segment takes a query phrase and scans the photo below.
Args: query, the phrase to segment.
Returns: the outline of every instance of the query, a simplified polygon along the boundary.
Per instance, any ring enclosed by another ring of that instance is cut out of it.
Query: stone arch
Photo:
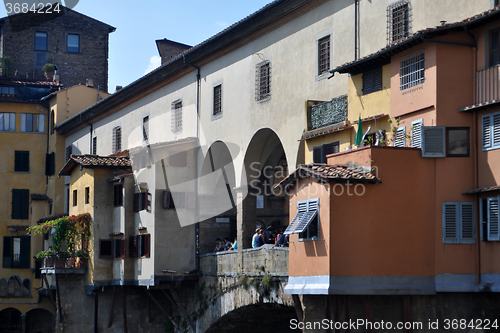
[[[22,326],[22,313],[18,309],[12,308],[6,308],[0,312],[0,326],[3,332],[21,332]]]
[[[245,333],[266,332],[283,333],[291,331],[290,326],[293,319],[297,319],[294,307],[273,303],[260,303],[244,306],[236,309],[226,314],[209,327],[206,333],[225,333],[234,332]]]
[[[8,280],[7,293],[8,297],[22,297],[22,279],[17,275],[11,275]]]
[[[26,323],[25,321],[26,328],[25,333],[51,333],[55,332],[55,318],[54,314],[47,310],[40,308],[39,308],[28,311],[26,314]]]

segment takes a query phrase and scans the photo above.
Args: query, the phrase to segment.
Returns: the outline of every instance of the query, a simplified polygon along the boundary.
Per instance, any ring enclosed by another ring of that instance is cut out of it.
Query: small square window
[[[47,51],[48,47],[47,45],[48,43],[48,36],[46,32],[35,32],[35,50],[38,51]]]
[[[218,85],[214,87],[213,101],[213,116],[218,116],[222,115],[222,86],[220,85]]]
[[[365,95],[382,89],[382,67],[378,67],[378,68],[364,72],[362,76],[363,87],[362,90],[363,95]]]
[[[80,51],[80,39],[78,34],[68,34],[67,37],[67,52],[70,53],[79,53]]]
[[[469,129],[468,127],[460,128],[446,127],[447,147],[447,157],[469,157],[470,153],[470,142]]]

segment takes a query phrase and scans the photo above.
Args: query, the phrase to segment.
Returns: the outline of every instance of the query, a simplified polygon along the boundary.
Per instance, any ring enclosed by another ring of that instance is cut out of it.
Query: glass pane
[[[31,114],[26,114],[26,126],[25,128],[26,132],[32,132],[33,130],[33,115]]]
[[[15,95],[15,88],[13,87],[9,87],[9,94],[14,95]]]
[[[16,115],[15,113],[11,113],[10,115],[9,113],[10,122],[10,126],[9,130],[11,131],[15,131],[16,121]]]
[[[47,33],[43,32],[36,32],[35,35],[35,50],[42,51],[47,51]]]
[[[38,132],[44,132],[45,128],[45,121],[44,119],[45,115],[40,115],[42,114],[38,115]]]
[[[72,52],[76,53],[79,52],[79,35],[69,34],[68,33],[67,40],[67,52]]]
[[[47,54],[45,53],[35,52],[35,69],[41,70],[44,64],[47,63]]]
[[[448,155],[468,155],[468,129],[448,129]]]
[[[0,131],[3,131],[7,129],[8,128],[9,120],[7,114],[1,113],[0,114]],[[5,118],[4,116],[5,114]]]

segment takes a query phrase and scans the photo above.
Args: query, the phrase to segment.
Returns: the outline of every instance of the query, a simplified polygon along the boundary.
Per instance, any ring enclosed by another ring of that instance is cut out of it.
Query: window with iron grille
[[[408,36],[411,34],[412,22],[412,10],[411,5],[409,0],[403,0],[392,4],[387,7],[387,43],[390,44],[398,41]]]
[[[145,116],[143,119],[143,141],[148,142],[149,138],[149,116]]]
[[[118,126],[113,129],[113,153],[115,153],[121,151],[121,128],[122,127]]]
[[[256,100],[261,101],[268,100],[271,96],[271,67],[269,61],[265,61],[258,64],[256,70]]]
[[[182,124],[183,126],[182,117],[182,100],[179,99],[171,103],[171,126],[172,132],[176,132],[182,130]]]
[[[93,149],[92,153],[95,155],[97,155],[97,137],[94,137],[93,140],[93,144],[92,151]]]
[[[218,85],[214,87],[213,106],[213,116],[218,116],[222,115],[222,85]]]
[[[424,51],[418,51],[400,59],[400,90],[405,90],[415,86],[423,83],[425,79],[424,74],[425,64],[424,55]]]
[[[328,35],[318,40],[318,75],[321,75],[328,72],[330,69],[330,35]]]

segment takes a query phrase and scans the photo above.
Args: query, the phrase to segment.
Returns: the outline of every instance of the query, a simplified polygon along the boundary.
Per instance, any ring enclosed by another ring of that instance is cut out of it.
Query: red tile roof
[[[62,169],[59,173],[59,175],[70,175],[73,169],[78,165],[87,168],[130,168],[131,164],[130,160],[128,156],[117,157],[113,156],[84,155],[71,155],[71,156]]]
[[[500,185],[496,185],[496,186],[487,187],[485,188],[481,188],[473,190],[471,190],[463,192],[463,194],[472,194],[481,193],[485,192],[496,191],[500,190]]]
[[[299,165],[295,171],[280,182],[276,187],[286,188],[300,178],[317,178],[326,182],[334,181],[339,182],[345,182],[349,181],[354,182],[364,182],[375,183],[379,180],[372,173],[364,171],[359,168],[355,168],[344,165],[330,165],[314,163],[304,165]]]

